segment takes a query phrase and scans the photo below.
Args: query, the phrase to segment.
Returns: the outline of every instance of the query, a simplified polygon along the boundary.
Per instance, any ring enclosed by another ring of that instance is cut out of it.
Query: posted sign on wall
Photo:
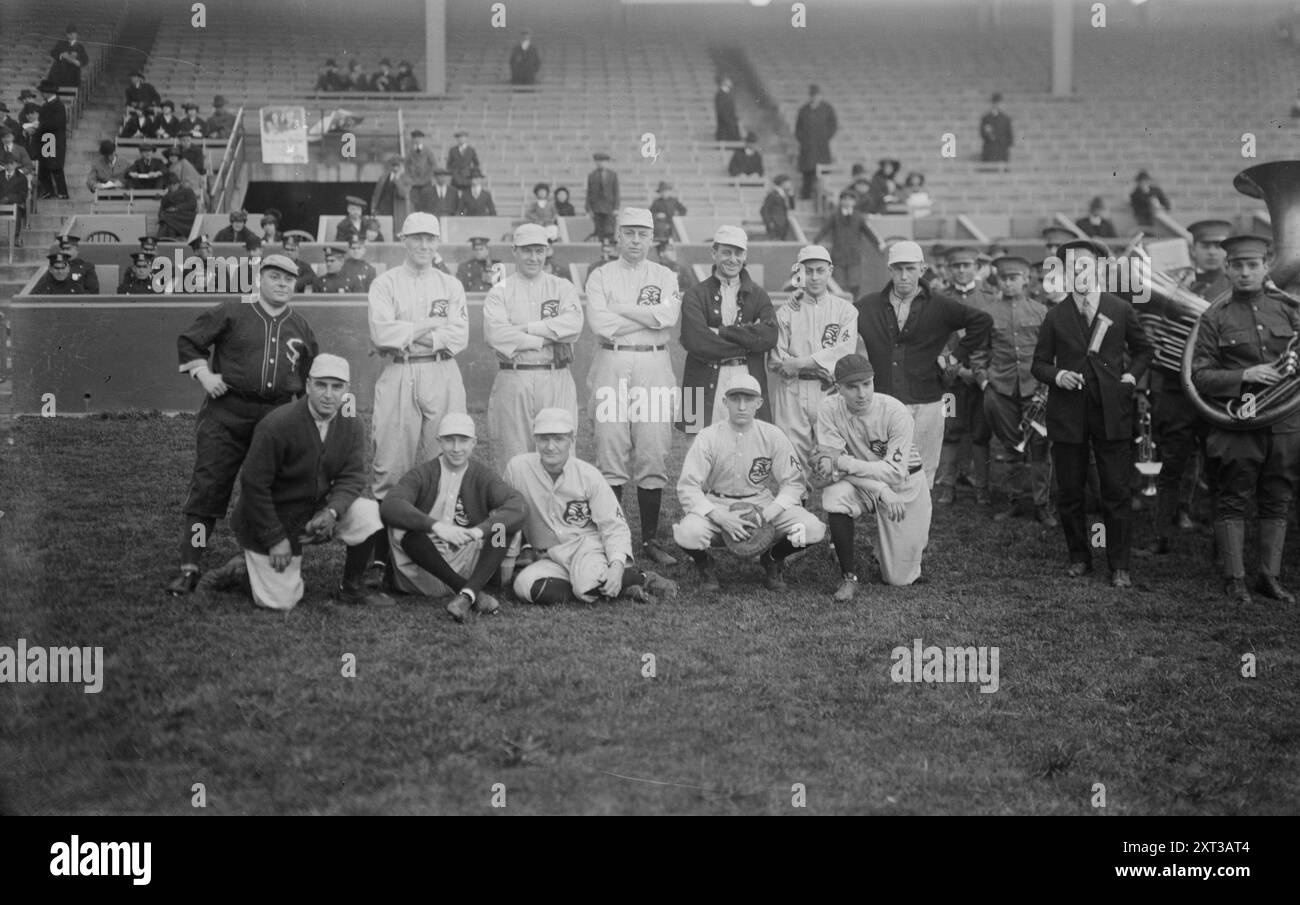
[[[300,106],[266,106],[260,108],[262,161],[267,164],[308,164],[308,149],[306,115],[305,108]]]

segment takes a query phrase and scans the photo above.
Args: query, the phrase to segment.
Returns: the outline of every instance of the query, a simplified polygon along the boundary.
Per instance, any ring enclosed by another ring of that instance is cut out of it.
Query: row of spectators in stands
[[[235,125],[235,116],[226,110],[227,102],[223,95],[214,96],[212,115],[205,119],[199,115],[200,106],[191,101],[182,105],[184,116],[176,117],[174,101],[162,99],[155,87],[146,81],[141,70],[130,74],[130,83],[125,92],[125,108],[118,138],[177,138],[184,134],[196,139],[208,138],[224,139],[229,137]]]
[[[360,62],[354,59],[349,62],[346,71],[342,70],[333,58],[324,61],[313,89],[318,92],[416,92],[420,90],[409,61],[400,60],[395,71],[388,58],[380,60],[377,71],[368,74],[362,70]]]

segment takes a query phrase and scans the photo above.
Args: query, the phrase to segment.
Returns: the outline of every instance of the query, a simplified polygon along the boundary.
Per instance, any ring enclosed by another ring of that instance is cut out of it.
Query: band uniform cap
[[[367,205],[366,201],[356,196],[349,195],[344,198],[347,205],[356,205],[361,207],[364,209]]]
[[[1014,255],[1003,255],[993,259],[992,264],[999,273],[1011,271],[1023,272],[1027,274],[1031,268],[1031,262],[1025,257]]]
[[[652,213],[646,208],[624,207],[619,214],[619,227],[643,227],[649,229],[654,229],[654,221]]]
[[[739,377],[732,383],[728,387],[724,395],[729,396],[739,393],[762,397],[762,391],[758,380],[748,373]]]
[[[1187,228],[1192,235],[1193,241],[1207,243],[1219,243],[1232,235],[1232,225],[1228,220],[1212,219],[1207,219],[1190,224]]]
[[[924,252],[918,243],[908,240],[904,240],[896,243],[889,248],[888,266],[905,263],[916,263],[920,264],[925,262]]]
[[[1237,235],[1226,238],[1219,242],[1226,252],[1228,261],[1255,257],[1266,258],[1271,250],[1272,242],[1264,237],[1252,235]]]
[[[713,237],[713,245],[728,245],[747,251],[748,243],[748,237],[743,228],[730,225],[722,225],[717,228]]]
[[[401,233],[401,237],[423,234],[429,234],[436,237],[440,236],[440,225],[437,217],[427,212],[416,212],[408,215],[404,220]]]
[[[1042,230],[1041,235],[1045,242],[1061,242],[1068,241],[1077,237],[1073,231],[1059,226],[1048,226]]]
[[[802,264],[811,261],[823,261],[829,264],[833,262],[831,257],[827,249],[820,245],[808,245],[799,250],[797,258],[797,263]]]
[[[264,258],[258,272],[270,269],[275,269],[280,270],[295,278],[299,276],[299,268],[291,259],[284,255],[278,254],[271,254]]]
[[[534,435],[551,434],[567,434],[574,433],[575,427],[573,416],[569,410],[561,408],[546,408],[538,412],[534,419],[532,431]]]
[[[340,356],[328,353],[321,353],[314,358],[309,373],[309,378],[332,378],[341,380],[345,382],[350,382],[350,367],[348,361]]]
[[[966,246],[960,246],[947,249],[945,253],[944,260],[950,264],[962,261],[974,262],[978,262],[980,255],[977,249]]]
[[[448,413],[441,420],[437,434],[438,438],[454,436],[461,436],[471,438],[476,438],[476,426],[472,417],[464,413]]]
[[[1100,258],[1110,257],[1110,249],[1105,243],[1093,238],[1075,238],[1058,245],[1055,256],[1064,260],[1064,255],[1069,251],[1074,251],[1076,254],[1081,251],[1086,252]]]
[[[841,357],[836,363],[834,373],[836,383],[850,383],[874,378],[874,369],[869,359],[859,354],[854,353]]]
[[[527,223],[520,225],[513,233],[513,245],[517,247],[538,246],[547,246],[549,242],[546,228],[534,223]]]

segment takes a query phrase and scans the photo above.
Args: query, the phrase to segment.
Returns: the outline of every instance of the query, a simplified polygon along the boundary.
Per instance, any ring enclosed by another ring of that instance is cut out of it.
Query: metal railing
[[[245,107],[241,106],[235,116],[235,122],[226,146],[220,168],[213,178],[208,207],[208,211],[220,213],[226,210],[231,198],[234,186],[244,163],[244,145],[246,137],[244,122]]]

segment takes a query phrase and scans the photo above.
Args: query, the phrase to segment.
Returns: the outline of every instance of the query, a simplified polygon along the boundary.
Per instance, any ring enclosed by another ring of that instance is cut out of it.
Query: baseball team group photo
[[[1001,0],[855,3],[396,0],[294,4],[16,1],[0,50],[0,565],[0,814],[906,814],[1211,816],[1295,813],[1300,801],[1297,631],[1300,336],[1300,20],[1287,2]]]

